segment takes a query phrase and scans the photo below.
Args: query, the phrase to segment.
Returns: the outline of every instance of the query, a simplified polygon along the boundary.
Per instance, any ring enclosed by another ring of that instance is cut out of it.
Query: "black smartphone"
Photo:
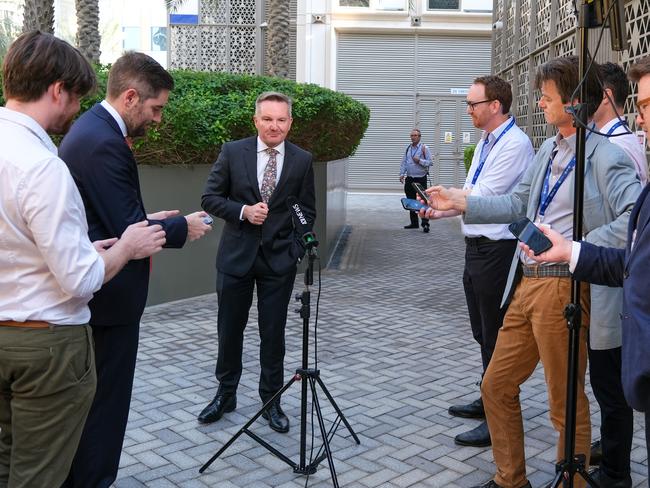
[[[427,205],[417,200],[413,199],[405,198],[401,198],[401,202],[404,209],[411,211],[417,212],[422,209],[427,209],[428,207]]]
[[[531,248],[536,256],[546,251],[552,247],[552,243],[539,229],[536,225],[527,218],[525,217],[511,224],[508,227],[510,231],[519,241],[523,242]]]
[[[416,182],[412,182],[412,186],[416,192],[424,202],[428,202],[430,197],[426,194],[425,190],[422,186],[422,185]]]

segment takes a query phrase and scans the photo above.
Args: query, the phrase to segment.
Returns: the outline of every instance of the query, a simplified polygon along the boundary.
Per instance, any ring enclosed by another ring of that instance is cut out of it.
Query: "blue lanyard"
[[[415,148],[415,150],[414,151],[411,144],[410,156],[412,161],[414,162],[414,156],[417,155],[417,154],[421,147],[421,143],[419,143]]]
[[[561,186],[575,166],[576,162],[575,155],[565,168],[549,193],[550,178],[552,165],[553,160],[557,153],[553,153],[557,144],[554,144],[554,148],[547,164],[547,168],[540,199],[539,216],[544,217],[546,210],[555,196]],[[591,132],[589,132],[586,137],[587,141],[591,133]]]
[[[622,126],[627,126],[627,123],[624,121],[620,120],[610,128],[607,133],[607,137],[611,136],[617,128],[621,127]]]
[[[474,186],[482,170],[488,156],[489,156],[489,151],[484,157],[484,150],[487,145],[487,137],[483,143],[479,157],[479,164],[472,178],[471,184]],[[512,120],[496,139],[492,146],[492,150],[507,131],[513,126],[515,122],[515,118],[512,116]]]

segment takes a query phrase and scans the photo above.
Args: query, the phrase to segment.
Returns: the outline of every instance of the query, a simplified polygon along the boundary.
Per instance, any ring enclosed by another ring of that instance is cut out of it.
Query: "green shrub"
[[[463,158],[464,162],[465,171],[466,175],[469,171],[475,150],[476,146],[475,144],[473,145],[469,145],[464,148]]]
[[[282,79],[258,76],[184,71],[171,71],[175,81],[175,88],[172,92],[160,125],[150,130],[147,137],[137,141],[134,147],[138,162],[148,164],[193,164],[214,163],[223,142],[240,139],[257,133],[252,120],[255,99],[262,91],[282,91],[293,99],[293,125],[288,137],[292,142],[313,153],[315,161],[326,161],[344,158],[354,153],[368,125],[369,111],[366,106],[343,94],[311,84],[300,84]],[[99,88],[96,93],[82,100],[82,113],[104,97],[108,70],[108,66],[97,66]]]

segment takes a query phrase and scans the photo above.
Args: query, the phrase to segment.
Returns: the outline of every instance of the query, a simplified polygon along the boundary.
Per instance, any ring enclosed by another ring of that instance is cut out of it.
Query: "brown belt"
[[[23,322],[9,321],[0,321],[0,326],[15,327],[24,328],[41,329],[48,328],[52,325],[50,323],[42,321],[27,321]]]

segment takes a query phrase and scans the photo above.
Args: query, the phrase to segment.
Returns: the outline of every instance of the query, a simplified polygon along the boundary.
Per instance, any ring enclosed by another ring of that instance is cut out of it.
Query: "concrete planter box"
[[[180,250],[166,249],[153,257],[153,267],[150,281],[148,305],[161,303],[215,292],[216,270],[215,266],[217,249],[224,222],[216,218],[212,232],[203,239],[190,243]],[[147,211],[178,209],[183,215],[200,209],[200,199],[212,165],[178,166],[159,166],[139,165],[139,171],[143,197]],[[345,222],[346,199],[347,159],[328,162],[318,162],[314,164],[316,188],[317,216],[315,231],[320,242],[318,251],[322,267],[326,266]]]

